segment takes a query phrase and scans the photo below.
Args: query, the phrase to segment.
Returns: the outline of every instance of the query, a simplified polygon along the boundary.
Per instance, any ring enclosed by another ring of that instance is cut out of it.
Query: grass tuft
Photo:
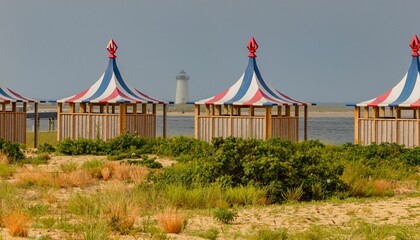
[[[157,214],[156,217],[159,223],[163,229],[166,233],[173,233],[177,234],[181,232],[181,231],[184,227],[186,223],[186,220],[185,215],[174,208],[166,208],[165,210]]]
[[[24,237],[28,236],[28,233],[31,222],[30,217],[26,214],[20,211],[13,211],[11,212],[6,214],[2,217],[2,221],[4,225],[7,229],[10,235],[13,236]]]

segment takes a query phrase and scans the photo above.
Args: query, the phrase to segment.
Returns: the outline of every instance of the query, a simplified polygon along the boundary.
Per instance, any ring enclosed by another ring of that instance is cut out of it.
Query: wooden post
[[[92,130],[92,126],[95,126],[95,123],[93,122],[92,121],[93,108],[93,104],[92,103],[88,103],[88,107],[89,111],[88,116],[88,127],[87,125],[88,134],[89,138],[95,137],[93,132],[94,130],[95,132],[95,128],[93,129]]]
[[[70,132],[70,138],[73,139],[74,139],[75,131],[75,114],[74,116],[75,110],[75,103],[70,103],[69,106],[69,111],[71,114]]]
[[[234,108],[233,110],[233,105],[230,105],[230,113],[229,124],[228,122],[229,126],[228,125],[230,136],[233,136],[233,112]]]
[[[379,110],[379,117],[385,117],[385,107],[380,107]]]
[[[137,110],[138,112],[137,108],[137,104],[134,104],[133,107],[134,124],[134,129],[136,134],[139,134],[138,121],[138,117],[139,117],[137,113],[138,113]]]
[[[61,119],[62,107],[62,103],[58,103],[57,108],[57,141],[61,141]]]
[[[142,114],[147,114],[147,104],[142,104]]]
[[[79,112],[82,113],[86,113],[86,103],[81,103],[79,104],[80,106]]]
[[[354,143],[356,144],[360,144],[359,135],[360,137],[359,131],[359,127],[360,111],[360,107],[356,106],[354,112]]]
[[[163,130],[162,128],[163,133],[162,131],[163,138],[166,138],[166,133],[167,135],[166,130],[166,110],[167,112],[166,108],[166,104],[163,104]],[[156,132],[156,129],[155,130]]]
[[[295,113],[296,121],[295,119],[296,123],[295,130],[296,138],[296,142],[299,142],[299,107],[297,104],[295,107]]]
[[[398,139],[399,134],[398,127],[399,129],[398,123],[399,125],[399,119],[401,119],[401,109],[398,107],[395,108],[396,114],[395,122],[396,120],[395,129],[395,143],[399,144]]]
[[[208,116],[210,115],[210,105],[205,105],[205,115]]]
[[[38,112],[38,102],[35,102],[34,107],[34,138],[34,148],[37,148],[38,146],[38,138],[39,126],[39,122],[38,117],[39,119]],[[26,129],[25,130],[26,132]]]
[[[378,143],[377,138],[377,119],[379,116],[379,111],[378,107],[373,107],[373,114],[372,112],[373,118],[373,139],[374,143]]]
[[[271,138],[272,134],[272,121],[271,117],[272,110],[272,106],[266,106],[265,109],[265,126],[266,124],[265,140]],[[289,127],[289,132],[290,130],[290,125]]]
[[[308,130],[308,107],[305,103],[304,108],[304,141],[307,141],[308,139],[308,132],[307,134]]]
[[[224,115],[228,115],[229,113],[229,106],[227,105],[223,105],[223,113]]]
[[[119,132],[120,130],[119,135],[125,134],[126,125],[125,127],[126,121],[126,103],[122,103],[118,105],[120,109],[119,114],[120,121]]]
[[[199,122],[200,109],[200,105],[196,104],[195,107],[195,117],[194,121],[195,121],[194,125],[195,131],[195,137],[196,139],[200,140],[199,137],[200,136],[199,129],[200,129]]]
[[[417,112],[416,116],[417,122],[417,146],[420,146],[420,109],[416,109],[415,111]]]
[[[221,114],[221,105],[217,105],[213,107],[215,107],[215,113],[212,115],[220,116]]]
[[[367,119],[368,117],[369,119],[369,108],[368,107],[364,107],[364,111],[363,118]]]

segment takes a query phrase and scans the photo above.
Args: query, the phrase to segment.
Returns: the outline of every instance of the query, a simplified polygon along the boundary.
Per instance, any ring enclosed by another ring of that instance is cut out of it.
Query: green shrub
[[[89,172],[90,175],[96,178],[100,178],[102,177],[102,173],[101,172],[104,165],[104,162],[101,161],[96,159],[92,159],[94,160],[85,161],[81,166],[81,168]]]
[[[46,143],[45,143],[41,145],[40,145],[37,150],[37,152],[42,153],[52,153],[56,151],[55,147],[50,144]]]
[[[0,151],[1,151],[6,154],[10,163],[16,163],[24,159],[25,159],[25,157],[22,151],[17,143],[6,142],[2,140],[0,142]]]
[[[236,211],[224,208],[219,208],[215,210],[214,209],[213,216],[217,221],[227,224],[229,224],[235,221],[238,215],[238,214]]]

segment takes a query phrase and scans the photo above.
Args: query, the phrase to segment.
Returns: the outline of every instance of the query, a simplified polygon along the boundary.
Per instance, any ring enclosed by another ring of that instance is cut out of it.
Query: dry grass
[[[167,208],[162,212],[157,214],[156,217],[161,226],[166,233],[176,233],[176,234],[180,233],[184,226],[185,222],[185,215],[180,212],[176,209],[172,208]]]
[[[1,151],[0,152],[0,164],[8,164],[9,162],[6,154]]]
[[[111,228],[123,234],[127,234],[134,226],[135,222],[139,215],[140,209],[129,194],[128,185],[118,181],[114,181],[109,183],[110,184],[107,188],[103,190],[103,201],[105,205],[104,214]]]
[[[64,173],[60,173],[56,179],[57,186],[60,187],[86,187],[91,185],[95,182],[93,178],[87,171],[83,170],[77,170],[72,172]]]
[[[373,183],[374,188],[375,186],[376,191],[382,195],[383,195],[387,192],[393,192],[395,188],[396,190],[397,185],[395,181],[391,181],[382,179],[378,180],[375,180]]]
[[[76,187],[85,187],[90,185],[94,183],[94,180],[90,174],[84,170],[80,170],[64,173],[39,172],[32,171],[24,170],[18,174],[17,179],[17,185],[25,185],[48,186],[59,187],[63,188]]]
[[[109,162],[107,162],[101,171],[102,177],[104,180],[108,180],[113,179],[122,181],[123,180],[131,180],[135,183],[138,183],[144,180],[148,173],[147,167],[136,165],[130,165],[125,163]]]
[[[2,221],[4,225],[7,229],[10,235],[13,236],[25,237],[28,236],[29,226],[30,228],[31,221],[28,215],[24,213],[17,211],[13,211],[7,214],[6,214],[2,217]]]

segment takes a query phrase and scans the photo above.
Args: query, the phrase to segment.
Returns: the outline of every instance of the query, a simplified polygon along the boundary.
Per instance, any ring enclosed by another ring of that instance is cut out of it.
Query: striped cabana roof
[[[230,105],[253,106],[265,106],[282,105],[286,106],[295,105],[307,105],[307,103],[291,98],[277,90],[264,81],[258,68],[256,61],[256,57],[255,53],[258,47],[258,45],[253,36],[247,46],[250,52],[248,65],[245,71],[236,83],[229,88],[215,96],[198,101],[194,104],[219,105]]]
[[[0,85],[0,103],[20,102],[27,102],[34,103],[39,101],[29,98],[25,97],[14,91],[8,88],[4,87]]]
[[[418,37],[415,35],[410,43],[410,47],[411,47],[413,51],[412,55],[412,59],[410,67],[408,71],[400,82],[395,86],[389,90],[385,93],[375,98],[365,101],[359,103],[355,106],[366,107],[401,107],[420,108],[420,69],[419,56],[418,51],[420,47],[420,43]]]
[[[103,74],[95,84],[81,92],[69,97],[58,100],[59,103],[144,103],[165,104],[169,103],[149,96],[126,83],[123,79],[117,66],[115,53],[118,48],[113,39],[111,39],[107,47],[110,54],[108,66]]]

